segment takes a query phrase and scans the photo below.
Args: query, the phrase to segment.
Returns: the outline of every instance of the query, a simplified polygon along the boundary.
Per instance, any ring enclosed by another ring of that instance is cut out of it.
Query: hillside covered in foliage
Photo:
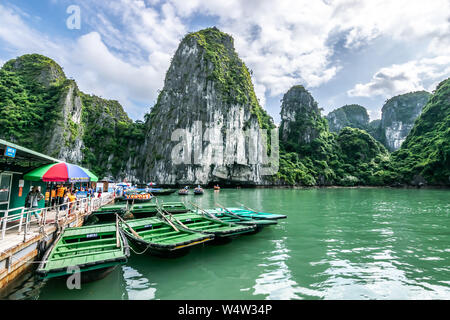
[[[49,58],[38,54],[29,54],[6,62],[0,70],[0,137],[6,140],[41,152],[63,160],[87,166],[101,177],[116,176],[124,169],[130,154],[127,148],[129,143],[135,143],[143,139],[143,123],[132,121],[117,101],[107,100],[81,92],[74,80],[67,79],[62,69],[56,62]]]
[[[422,113],[416,121],[414,126],[399,150],[393,154],[393,160],[398,168],[397,175],[397,179],[404,183],[415,184],[450,185],[450,77],[438,85],[432,96],[424,108]]]

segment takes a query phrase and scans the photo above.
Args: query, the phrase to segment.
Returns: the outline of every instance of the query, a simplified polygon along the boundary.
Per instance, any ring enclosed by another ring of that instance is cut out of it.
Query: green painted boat
[[[156,195],[154,196],[169,195],[177,191],[176,189],[150,189],[151,194]]]
[[[253,211],[249,209],[239,208],[231,208],[227,207],[226,210],[231,212],[241,217],[243,217],[258,220],[273,220],[284,219],[288,217],[285,215],[269,213]],[[214,210],[221,213],[226,211],[222,208],[215,208],[212,210]]]
[[[161,203],[162,208],[166,211],[173,214],[182,213],[186,213],[190,211],[183,202],[163,202],[165,203]]]
[[[225,210],[219,211],[215,209],[206,209],[205,212],[213,215],[223,221],[227,223],[234,223],[240,225],[256,225],[255,233],[261,231],[264,227],[277,224],[277,220],[257,219],[253,219],[245,217],[239,216],[231,212],[226,212]],[[202,210],[195,210],[194,212],[202,214]]]
[[[119,265],[126,263],[130,253],[127,239],[122,231],[117,227],[116,223],[70,228],[65,229],[46,252],[36,272],[41,278],[45,279],[57,277],[67,277],[74,273],[74,272],[67,268],[71,267],[81,273],[81,282],[88,282],[103,278],[111,272]]]
[[[154,203],[137,204],[133,205],[130,210],[133,215],[137,218],[139,218],[155,216],[158,211],[158,204]],[[167,202],[159,204],[162,208],[162,209],[168,212],[173,214],[178,213],[185,213],[189,211],[189,210],[183,202]]]
[[[198,214],[194,212],[190,212],[188,213],[178,214],[174,217],[176,220],[171,220],[177,225],[183,228],[187,228],[194,231],[199,232],[212,234],[215,236],[215,240],[219,241],[223,240],[227,238],[230,239],[230,238],[240,234],[252,232],[256,229],[256,225],[238,225],[233,223],[229,223],[222,221],[219,218],[215,219]],[[184,226],[181,225],[176,221],[178,219]]]
[[[116,217],[115,215],[118,214],[119,216],[123,216],[126,212],[127,208],[127,204],[113,204],[109,205],[106,205],[99,208],[93,212],[92,211],[92,215],[99,219],[97,220],[104,221],[115,221]]]
[[[177,257],[186,254],[192,246],[198,245],[214,239],[214,235],[202,233],[180,228],[176,231],[172,226],[156,217],[151,218],[146,218],[130,220],[125,223],[119,222],[121,227],[131,246],[135,250],[140,254],[144,252],[148,254],[164,257]]]

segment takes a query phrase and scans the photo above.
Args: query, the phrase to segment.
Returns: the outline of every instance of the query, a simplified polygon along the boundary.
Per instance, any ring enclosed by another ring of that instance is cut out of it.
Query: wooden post
[[[8,211],[5,211],[5,213],[3,219],[2,235],[2,239],[4,239],[6,231],[7,219],[8,215]]]
[[[20,235],[20,233],[22,229],[23,220],[23,216],[25,209],[26,208],[22,208],[21,213],[21,215],[19,223],[19,228],[18,232]]]
[[[30,214],[30,211],[27,211],[25,222],[24,234],[24,238],[23,242],[26,242],[26,238],[28,230],[28,222]]]

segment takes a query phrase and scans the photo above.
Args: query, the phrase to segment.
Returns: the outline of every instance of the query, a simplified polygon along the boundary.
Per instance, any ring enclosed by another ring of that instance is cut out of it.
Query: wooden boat
[[[66,277],[74,273],[68,268],[73,267],[79,270],[82,282],[88,282],[103,278],[111,272],[119,265],[126,263],[130,253],[127,239],[116,223],[72,228],[68,228],[63,231],[55,241],[53,245],[48,249],[36,271],[39,276],[44,279],[58,277]]]
[[[185,254],[189,251],[191,247],[210,241],[214,239],[214,235],[197,232],[191,230],[179,228],[177,232],[171,225],[155,217],[153,218],[147,218],[132,220],[125,223],[121,223],[121,227],[130,243],[131,246],[139,253],[144,253],[164,257],[177,257]]]
[[[154,195],[156,196],[167,195],[171,194],[177,191],[176,189],[149,189],[149,192]]]
[[[205,209],[203,214],[207,213],[208,214],[213,214],[214,216],[227,223],[234,223],[240,225],[256,225],[254,233],[261,231],[264,227],[277,224],[277,220],[257,219],[253,219],[236,215],[231,212],[228,212],[224,210],[220,211],[215,209]],[[196,212],[201,214],[203,210],[196,210]]]
[[[133,205],[130,210],[133,215],[137,218],[149,217],[154,216],[158,212],[158,208],[157,204],[152,202],[153,203],[137,204]],[[162,207],[162,208],[170,213],[184,213],[190,211],[183,202],[166,202],[159,205]]]
[[[189,190],[187,189],[180,189],[178,192],[179,195],[187,195],[189,194]]]
[[[217,184],[215,187],[214,185],[214,190],[220,190],[220,188]]]
[[[285,215],[269,213],[253,211],[253,210],[241,208],[226,208],[227,211],[229,211],[238,216],[257,220],[271,220],[284,219],[288,217]],[[226,211],[222,208],[216,208],[212,210],[216,210],[218,212],[223,212]]]
[[[165,202],[160,204],[160,206],[166,211],[170,213],[176,214],[179,213],[185,213],[190,211],[183,202]]]
[[[190,213],[179,214],[173,217],[176,219],[171,221],[175,224],[181,228],[187,228],[190,230],[214,235],[216,241],[222,241],[244,233],[252,232],[256,229],[256,225],[239,225],[232,223],[228,223],[224,222],[219,219],[215,219],[198,214],[194,212],[188,212]],[[182,223],[182,225],[178,223],[178,221]]]
[[[126,204],[114,204],[110,205],[106,205],[99,208],[93,212],[92,212],[91,216],[95,217],[96,218],[100,221],[115,221],[116,217],[115,215],[118,214],[119,216],[123,216],[126,212],[127,206]]]
[[[195,188],[194,190],[194,194],[197,195],[202,195],[204,192],[205,191],[201,188]]]

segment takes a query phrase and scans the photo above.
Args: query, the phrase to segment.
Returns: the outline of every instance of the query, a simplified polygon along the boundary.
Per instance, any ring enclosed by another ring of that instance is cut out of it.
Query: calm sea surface
[[[99,281],[82,285],[81,290],[68,290],[64,280],[37,281],[30,277],[17,285],[6,299],[450,299],[450,190],[361,189],[222,189],[219,193],[208,189],[203,196],[160,196],[161,201],[190,200],[205,208],[214,207],[215,202],[234,208],[238,202],[262,211],[285,214],[289,217],[255,235],[242,236],[225,245],[207,245],[195,248],[186,256],[176,259],[165,259],[133,254],[127,264],[119,267],[107,277]]]

